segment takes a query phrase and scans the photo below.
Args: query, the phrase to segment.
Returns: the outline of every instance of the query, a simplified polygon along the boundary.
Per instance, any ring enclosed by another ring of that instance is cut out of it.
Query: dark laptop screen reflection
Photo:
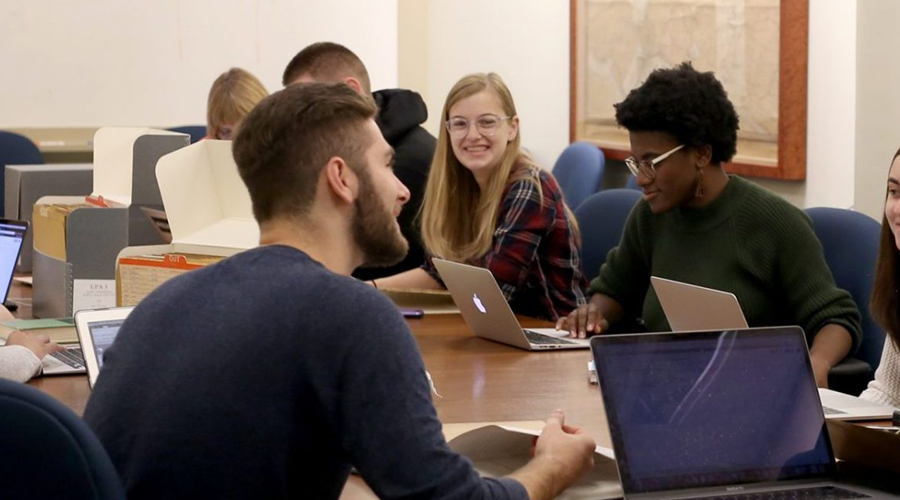
[[[597,369],[604,379],[604,390],[614,442],[618,441],[617,453],[623,453],[625,469],[621,471],[622,480],[631,483],[625,490],[634,492],[740,483],[823,473],[831,460],[823,432],[824,424],[815,387],[809,375],[802,336],[751,336],[731,331],[714,334],[697,334],[696,338],[671,341],[672,336],[660,336],[658,342],[629,342],[626,338],[594,348],[605,349]]]
[[[105,352],[113,343],[124,320],[101,321],[90,323],[89,326],[90,334],[93,340],[93,344],[97,359],[98,368],[102,368]]]

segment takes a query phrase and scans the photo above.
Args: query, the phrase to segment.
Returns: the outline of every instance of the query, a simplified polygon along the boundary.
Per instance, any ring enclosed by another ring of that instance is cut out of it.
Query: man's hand
[[[549,499],[557,496],[586,472],[594,466],[593,455],[596,445],[595,441],[580,428],[565,424],[565,416],[561,409],[551,415],[535,445],[534,460],[509,477],[517,480],[524,486],[532,500]]]
[[[45,334],[36,336],[28,333],[17,330],[9,334],[6,345],[21,345],[29,349],[36,355],[39,360],[48,354],[65,350],[65,348],[49,341],[49,337]]]
[[[556,410],[549,418],[535,446],[535,459],[546,458],[562,464],[565,470],[570,471],[571,476],[562,479],[570,483],[592,468],[594,464],[593,455],[596,445],[595,441],[580,428],[565,424],[565,416],[562,410]]]

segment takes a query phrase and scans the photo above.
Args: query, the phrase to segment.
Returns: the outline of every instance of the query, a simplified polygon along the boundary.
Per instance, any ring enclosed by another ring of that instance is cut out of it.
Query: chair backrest
[[[192,126],[185,126],[173,127],[166,130],[182,133],[190,135],[190,140],[191,144],[195,143],[205,138],[207,134],[207,130],[206,126],[202,125],[196,125]]]
[[[634,206],[641,197],[641,192],[628,189],[612,189],[599,192],[589,197],[575,211],[575,215],[578,222],[582,240],[582,249],[581,254],[584,274],[590,280],[597,276],[602,265],[606,259],[608,252],[619,244],[627,218]]]
[[[125,499],[124,489],[113,465],[98,439],[82,420],[59,402],[35,388],[8,380],[0,379],[0,466],[0,490],[5,498]]]
[[[566,147],[556,162],[552,172],[559,184],[566,202],[574,211],[586,198],[600,190],[603,183],[605,164],[605,158],[602,151],[595,145],[587,142],[575,142]]]
[[[873,283],[880,238],[880,223],[861,213],[843,209],[819,207],[805,210],[812,221],[815,232],[823,246],[825,257],[838,287],[847,290],[852,296],[860,311],[863,340],[855,357],[868,363],[874,370],[879,364],[885,337],[884,331],[880,327],[870,316],[868,308]]]
[[[3,207],[5,190],[5,165],[14,165],[43,164],[44,160],[38,148],[31,140],[26,137],[16,133],[5,131],[0,131],[0,207]]]
[[[629,174],[628,178],[626,182],[626,186],[625,186],[627,189],[640,190],[640,188],[637,184],[637,177],[633,175]]]

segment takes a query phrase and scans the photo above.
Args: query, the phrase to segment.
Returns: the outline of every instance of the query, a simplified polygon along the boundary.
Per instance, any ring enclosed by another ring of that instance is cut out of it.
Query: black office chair
[[[590,280],[596,277],[610,250],[618,245],[621,238],[626,220],[632,209],[643,194],[639,191],[628,189],[612,189],[601,191],[587,198],[574,212],[581,232],[582,244],[581,253],[583,270],[586,277]]]
[[[0,378],[0,498],[54,498],[103,500],[125,499],[124,489],[113,465],[98,439],[82,420],[56,400],[32,387]]]
[[[813,222],[815,233],[823,245],[825,257],[838,287],[848,291],[856,303],[861,314],[862,341],[856,354],[833,368],[829,374],[829,385],[831,389],[853,395],[859,395],[874,376],[874,372],[880,361],[886,333],[871,317],[868,308],[873,283],[880,238],[880,223],[863,214],[843,209],[818,207],[805,210]]]
[[[190,143],[193,144],[205,138],[207,134],[207,130],[206,126],[202,125],[198,125],[194,126],[185,126],[173,127],[166,130],[187,134],[190,135]]]
[[[31,140],[26,137],[16,133],[5,131],[0,131],[0,207],[3,207],[5,188],[5,165],[19,165],[42,164],[44,163],[43,157],[38,148]]]

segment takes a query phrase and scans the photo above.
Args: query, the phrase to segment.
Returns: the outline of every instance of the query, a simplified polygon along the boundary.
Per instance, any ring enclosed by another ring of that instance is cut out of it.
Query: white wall
[[[327,39],[348,45],[366,62],[375,88],[397,86],[397,0],[330,0],[326,2],[286,0],[160,0],[148,1],[126,0],[4,0],[0,5],[0,68],[4,68],[0,84],[0,127],[94,126],[127,124],[160,126],[205,123],[206,99],[210,85],[220,73],[235,65],[256,74],[270,91],[281,89],[281,74],[289,59],[306,44]]]
[[[473,0],[399,0],[401,24],[400,39],[411,47],[400,47],[401,84],[419,91],[426,98],[431,116],[427,126],[436,132],[437,118],[447,92],[455,81],[468,72],[492,70],[500,73],[511,87],[523,122],[524,144],[532,150],[543,165],[548,169],[568,142],[568,111],[569,17],[568,1],[500,0],[489,2]],[[808,96],[807,181],[787,181],[755,180],[800,207],[817,206],[851,207],[857,205],[859,177],[854,168],[860,153],[857,137],[857,1],[810,0],[810,38]],[[875,103],[884,97],[868,92],[868,85],[862,85],[860,94]],[[900,2],[877,0],[882,10],[900,8]],[[888,25],[900,19],[882,11],[881,22]],[[408,24],[415,17],[420,24]],[[860,31],[867,28],[860,19]],[[884,114],[885,118],[900,116]]]
[[[415,11],[420,22],[427,23],[427,29],[418,35],[412,30],[420,30],[421,26],[404,24],[400,28],[400,39],[407,43],[417,40],[425,49],[401,48],[401,86],[408,85],[422,94],[426,101],[430,116],[426,126],[435,136],[438,129],[439,115],[447,94],[455,82],[468,73],[493,71],[500,74],[511,90],[520,116],[523,144],[542,166],[549,169],[568,142],[569,96],[569,8],[567,0],[400,0],[401,19],[412,18]]]
[[[892,157],[900,146],[900,93],[897,88],[900,77],[900,41],[897,36],[897,28],[900,21],[900,3],[895,0],[863,0],[858,2],[857,75],[855,177],[855,199],[858,210],[868,214],[880,221],[886,192],[886,181]]]
[[[832,206],[846,208],[854,205],[853,199],[855,150],[856,96],[856,4],[850,1],[826,2],[812,0],[810,4],[810,24],[809,47],[807,172],[805,206]]]

